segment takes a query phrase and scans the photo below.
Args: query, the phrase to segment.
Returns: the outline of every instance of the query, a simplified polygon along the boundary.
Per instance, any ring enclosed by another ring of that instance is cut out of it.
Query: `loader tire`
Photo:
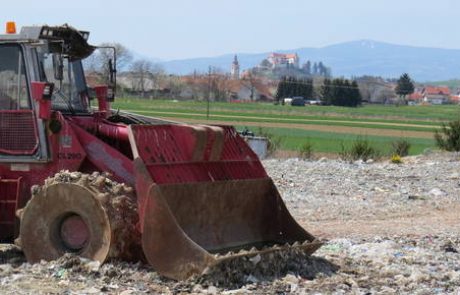
[[[138,260],[141,252],[140,235],[136,228],[138,217],[135,199],[131,188],[125,186],[112,181],[105,176],[98,173],[90,175],[77,172],[61,172],[46,180],[43,186],[33,186],[32,191],[32,197],[23,210],[17,212],[20,219],[20,234],[17,242],[24,252],[28,261],[34,263],[43,260],[49,261],[54,260],[66,253],[73,253],[79,256],[103,262],[109,259]]]

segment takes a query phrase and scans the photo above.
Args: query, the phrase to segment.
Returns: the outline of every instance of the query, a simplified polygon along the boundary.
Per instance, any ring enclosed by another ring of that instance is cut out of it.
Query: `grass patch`
[[[312,131],[286,128],[263,128],[268,132],[269,132],[274,136],[282,136],[283,140],[281,143],[280,148],[284,150],[298,151],[299,147],[307,140],[314,144],[315,152],[333,153],[337,154],[341,152],[341,142],[346,146],[351,146],[356,139],[356,134],[331,133],[331,132]],[[390,155],[392,150],[392,144],[395,139],[394,137],[372,136],[366,136],[367,140],[369,141],[370,145],[380,150],[384,154]],[[428,148],[434,148],[436,147],[434,139],[410,138],[406,140],[412,145],[409,152],[410,155],[419,154]],[[246,126],[242,125],[234,125],[241,130]],[[255,131],[254,127],[248,129]]]
[[[255,131],[253,133],[258,136],[268,138],[267,147],[267,155],[270,156],[272,155],[281,147],[284,140],[284,136],[276,135],[266,128],[262,128],[260,127]]]
[[[253,124],[262,123],[272,123],[283,124],[276,128],[262,127],[263,131],[271,136],[277,149],[289,150],[299,152],[303,150],[307,152],[314,146],[315,153],[340,153],[342,144],[350,147],[356,139],[357,134],[347,134],[335,132],[302,130],[293,125],[336,126],[359,127],[376,129],[375,135],[366,135],[370,146],[379,150],[384,155],[391,155],[394,150],[393,144],[398,138],[386,136],[378,136],[378,129],[433,132],[441,127],[443,123],[453,119],[457,119],[460,113],[460,107],[451,105],[445,106],[399,106],[367,105],[363,107],[353,108],[326,106],[308,106],[304,107],[278,106],[268,103],[233,103],[211,102],[209,123],[220,121],[232,122],[238,129],[243,129],[245,122]],[[206,102],[161,100],[129,99],[119,99],[114,103],[113,107],[149,116],[168,118],[180,121],[190,119],[200,120],[206,123]],[[418,154],[429,148],[436,148],[434,138],[408,138],[406,143],[410,145],[409,154]],[[249,128],[257,134],[258,127]],[[405,124],[397,127],[391,124]],[[306,141],[312,146],[305,147]]]
[[[345,145],[341,144],[341,151],[339,154],[343,160],[354,161],[361,159],[361,160],[366,161],[370,159],[374,159],[380,157],[380,153],[378,149],[371,145],[367,137],[358,136],[352,143],[350,147],[345,147]]]
[[[252,116],[244,115],[236,115],[224,113],[212,113],[209,117],[209,121],[220,121],[239,122],[243,121],[248,122],[252,122],[286,124],[320,125],[327,126],[338,126],[355,127],[379,129],[396,130],[412,131],[435,132],[441,124],[428,126],[435,123],[418,126],[404,126],[386,125],[389,124],[398,124],[399,121],[384,122],[380,121],[370,122],[364,122],[357,120],[330,120],[327,118],[307,118],[297,119],[294,117],[287,117],[289,118],[273,116],[269,117],[257,115]],[[138,110],[130,110],[133,112],[149,116],[154,116],[166,118],[183,119],[189,119],[204,120],[208,118],[205,114],[176,111],[160,111]],[[407,122],[399,122],[402,124],[412,124]]]
[[[229,111],[267,113],[297,115],[339,116],[338,115],[349,118],[356,117],[366,117],[380,119],[415,120],[419,120],[427,122],[435,120],[440,121],[449,121],[457,118],[460,113],[460,106],[456,105],[409,106],[377,105],[366,105],[362,107],[353,108],[330,106],[313,106],[299,107],[275,105],[271,103],[240,103],[210,102],[211,114],[215,111]],[[125,109],[153,109],[157,110],[164,109],[177,109],[206,112],[206,102],[194,101],[183,101],[177,102],[170,100],[154,100],[118,98],[113,106],[116,108]]]
[[[313,159],[314,145],[310,140],[311,139],[307,139],[299,148],[299,157],[303,159]]]
[[[396,155],[402,157],[407,156],[411,147],[411,143],[406,139],[399,139],[392,142],[392,155]]]

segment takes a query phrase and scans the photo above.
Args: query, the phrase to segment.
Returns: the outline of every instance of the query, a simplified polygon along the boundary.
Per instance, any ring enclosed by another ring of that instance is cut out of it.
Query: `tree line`
[[[331,72],[331,68],[324,65],[323,62],[313,62],[313,63],[309,60],[304,64],[302,65],[302,69],[305,74],[312,76],[320,76],[329,78],[332,74]]]
[[[357,82],[346,79],[340,78],[335,79],[324,79],[323,84],[320,91],[321,92],[322,102],[327,105],[343,106],[354,107],[361,105],[362,99]]]
[[[318,92],[320,98],[323,104],[327,105],[344,106],[355,107],[361,105],[362,99],[360,91],[357,82],[341,78],[336,79],[324,79],[322,84]],[[315,91],[313,85],[313,79],[298,79],[294,77],[283,77],[279,82],[275,98],[277,103],[281,103],[284,98],[301,97],[307,100],[311,100],[315,95]]]
[[[277,91],[275,97],[276,101],[279,102],[283,99],[289,97],[296,97],[300,96],[306,99],[311,99],[313,96],[313,79],[298,79],[294,77],[282,77],[278,85]]]

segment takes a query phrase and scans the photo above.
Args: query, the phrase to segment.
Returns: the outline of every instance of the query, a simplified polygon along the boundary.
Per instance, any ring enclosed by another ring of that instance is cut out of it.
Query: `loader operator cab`
[[[51,87],[51,103],[47,103],[47,111],[56,110],[65,115],[91,115],[90,99],[82,65],[82,60],[92,54],[96,48],[87,43],[89,32],[79,31],[67,25],[53,27],[49,26],[38,26],[22,27],[20,33],[16,33],[16,29],[8,30],[6,34],[0,34],[0,161],[26,161],[45,160],[49,157],[46,146],[46,134],[42,125],[37,123],[36,117],[37,109],[39,114],[42,112],[41,103],[34,95],[34,83],[45,83]],[[43,119],[40,115],[38,119]]]
[[[54,27],[48,26],[41,26],[23,27],[18,35],[15,31],[5,35],[0,35],[0,109],[23,109],[31,108],[31,90],[28,86],[33,81],[40,81],[54,84],[51,108],[66,114],[84,114],[90,112],[90,99],[82,65],[82,60],[92,54],[96,47],[87,44],[88,32],[79,31],[67,25]]]

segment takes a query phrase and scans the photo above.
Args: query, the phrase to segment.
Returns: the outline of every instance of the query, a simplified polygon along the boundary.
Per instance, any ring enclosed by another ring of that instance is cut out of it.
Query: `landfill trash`
[[[329,159],[318,161],[300,161],[296,159],[265,160],[263,164],[279,189],[287,206],[295,219],[326,242],[313,256],[305,256],[297,252],[287,253],[282,258],[275,255],[257,255],[222,265],[220,269],[211,271],[203,276],[180,282],[174,281],[161,277],[149,265],[116,261],[100,264],[68,254],[54,261],[31,264],[27,263],[21,251],[14,245],[0,245],[0,294],[165,294],[430,294],[460,294],[460,229],[458,215],[460,211],[459,160],[448,153],[437,153],[432,151],[428,154],[404,158],[404,165],[396,167],[387,162],[361,163],[357,164]],[[78,174],[68,176],[78,178]]]

